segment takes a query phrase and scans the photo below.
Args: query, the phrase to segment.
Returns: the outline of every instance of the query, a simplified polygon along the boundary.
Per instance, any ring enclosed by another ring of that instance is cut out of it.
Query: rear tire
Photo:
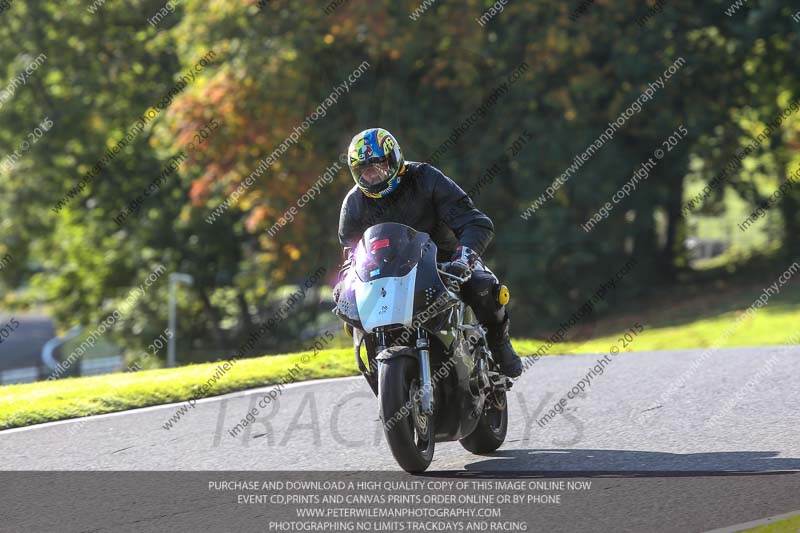
[[[380,362],[378,394],[385,437],[390,449],[397,462],[406,472],[413,473],[426,471],[432,460],[435,446],[433,423],[433,417],[423,417],[419,414],[418,401],[415,406],[410,400],[417,389],[419,371],[417,361],[411,357],[402,356]],[[424,431],[420,431],[419,426],[424,427]],[[417,420],[415,425],[415,413]]]
[[[505,392],[498,392],[487,398],[484,408],[476,428],[471,434],[459,441],[464,448],[474,454],[486,454],[496,451],[503,443],[506,436],[508,424],[508,407]]]

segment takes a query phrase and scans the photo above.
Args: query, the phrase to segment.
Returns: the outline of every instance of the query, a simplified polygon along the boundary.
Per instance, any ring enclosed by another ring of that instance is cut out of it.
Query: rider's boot
[[[509,316],[505,311],[502,321],[497,323],[486,324],[487,328],[487,338],[490,349],[503,374],[511,378],[519,377],[522,372],[522,363],[520,358],[515,351],[510,341],[509,326]]]

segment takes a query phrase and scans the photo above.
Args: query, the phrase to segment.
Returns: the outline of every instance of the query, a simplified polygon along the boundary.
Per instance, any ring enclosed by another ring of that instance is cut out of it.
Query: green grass
[[[683,325],[654,327],[642,321],[645,330],[624,347],[618,334],[605,335],[586,341],[578,341],[559,343],[551,347],[550,354],[597,353],[607,353],[612,346],[617,346],[621,352],[630,351],[641,351],[708,348],[714,346],[723,347],[779,345],[788,343],[792,337],[800,334],[800,311],[796,308],[783,308],[772,310],[766,308],[740,323],[738,329],[730,336],[722,337],[723,333],[735,320],[741,312],[731,312]],[[518,352],[529,354],[538,350],[543,342],[534,340],[523,340],[514,342]],[[623,335],[626,330],[619,330]]]
[[[740,533],[795,533],[800,531],[800,513],[798,515],[776,522],[741,531]]]
[[[621,351],[640,351],[786,344],[800,332],[800,283],[788,284],[751,318],[741,322],[732,335],[721,338],[723,333],[775,277],[769,274],[765,280],[742,286],[705,284],[702,288],[688,287],[640,300],[637,305],[613,316],[598,320],[589,338],[575,339],[552,346],[547,355],[585,353],[606,353],[614,345]],[[220,363],[204,363],[169,369],[161,369],[6,386],[0,387],[0,429],[188,400],[198,394],[199,388],[214,375]],[[357,375],[351,347],[321,351],[314,357],[312,351],[239,360],[205,395],[210,396],[278,383],[296,363],[301,370],[295,375],[296,381]],[[538,350],[543,341],[532,339],[515,339],[514,344],[520,355],[530,355]],[[637,320],[646,329],[624,348],[619,339]]]
[[[202,385],[215,374],[220,362],[174,368],[66,379],[0,387],[0,429],[5,429],[52,421],[188,400],[196,395]],[[356,371],[351,349],[325,350],[313,357],[313,351],[240,360],[219,380],[206,396],[217,395],[277,383],[297,362],[301,370],[295,374],[298,381],[352,375]],[[307,364],[302,364],[303,356],[310,359]]]

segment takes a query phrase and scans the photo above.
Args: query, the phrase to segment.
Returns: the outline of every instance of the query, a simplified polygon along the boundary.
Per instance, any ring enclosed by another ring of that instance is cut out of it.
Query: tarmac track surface
[[[35,512],[44,527],[49,518],[69,530],[80,530],[90,515],[97,530],[189,530],[193,527],[224,531],[235,515],[245,531],[262,515],[225,500],[205,508],[206,499],[221,496],[206,489],[208,480],[237,478],[276,479],[446,479],[469,480],[535,479],[592,481],[591,490],[564,494],[560,504],[516,507],[505,514],[527,522],[528,530],[569,531],[703,531],[800,510],[800,385],[800,347],[718,349],[705,355],[698,350],[617,354],[580,396],[567,399],[564,412],[543,423],[542,417],[586,375],[601,356],[585,355],[541,358],[517,381],[509,394],[510,424],[505,445],[493,455],[474,456],[455,443],[437,443],[435,459],[425,475],[412,477],[399,470],[382,437],[375,398],[361,377],[308,382],[287,386],[275,402],[259,407],[271,387],[200,400],[167,430],[164,426],[183,404],[166,405],[0,432],[1,474],[20,488],[14,494],[19,504],[11,519]],[[147,495],[122,517],[99,506],[86,506],[87,497],[43,511],[33,503],[51,498],[61,485],[80,486],[101,500],[128,484]],[[257,420],[234,437],[228,432],[255,408]],[[74,471],[59,474],[23,473],[19,471]],[[112,471],[116,474],[82,473],[76,471]],[[264,521],[256,530],[268,530]],[[118,471],[151,471],[138,474]]]

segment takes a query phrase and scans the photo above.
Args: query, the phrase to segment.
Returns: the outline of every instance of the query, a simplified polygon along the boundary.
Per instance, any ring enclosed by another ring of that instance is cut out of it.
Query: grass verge
[[[786,519],[745,530],[743,530],[739,533],[795,533],[800,530],[800,514]]]
[[[197,396],[202,386],[219,373],[220,361],[168,369],[147,370],[6,386],[0,387],[0,430],[52,421],[119,411],[135,408],[184,401]],[[357,373],[351,349],[324,350],[314,356],[313,351],[238,360],[215,383],[213,387],[205,396],[211,396],[278,383],[296,363],[300,370],[294,374],[297,381],[353,375]]]

